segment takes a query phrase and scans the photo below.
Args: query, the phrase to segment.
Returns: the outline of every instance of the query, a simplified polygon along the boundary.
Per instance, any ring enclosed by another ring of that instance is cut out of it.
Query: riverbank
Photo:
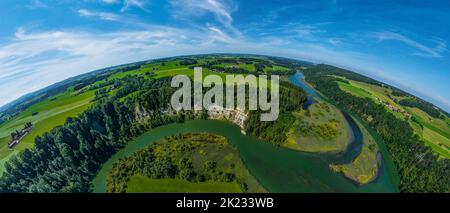
[[[225,121],[213,120],[191,120],[184,123],[176,123],[167,125],[152,129],[135,140],[127,144],[125,148],[121,149],[104,164],[92,183],[94,192],[106,192],[106,183],[107,177],[114,163],[144,148],[148,145],[165,137],[172,135],[196,132],[216,134],[226,137],[233,146],[237,149],[246,167],[253,177],[269,192],[397,192],[396,188],[391,182],[388,174],[388,170],[380,172],[380,176],[375,180],[363,186],[358,186],[342,175],[331,170],[329,166],[329,159],[318,154],[300,152],[281,147],[277,147],[269,143],[262,141],[250,136],[241,134],[238,126]]]
[[[361,152],[351,163],[345,164],[331,164],[330,166],[334,171],[339,172],[343,174],[348,178],[354,181],[359,184],[363,185],[368,183],[376,179],[378,174],[379,169],[382,163],[382,157],[379,151],[379,149],[375,140],[372,136],[364,127],[364,126],[357,121],[355,121],[361,130],[363,139],[362,142],[363,143]]]
[[[341,168],[330,166],[337,172],[341,172],[345,170],[344,176],[358,184],[366,184],[376,180],[380,172],[388,171],[387,174],[397,187],[399,183],[399,179],[397,171],[388,152],[384,143],[379,136],[362,121],[356,117],[345,115],[348,117],[347,121],[355,123],[357,130],[354,134],[359,133],[361,138],[372,138],[376,141],[374,145],[371,141],[365,143],[359,142],[365,144],[370,143],[378,148],[381,154],[376,157],[372,154],[369,157],[367,149],[359,145],[360,149],[359,154],[350,159],[352,162],[345,163],[349,158],[346,159],[340,163],[332,163],[329,165],[348,165]],[[304,80],[304,74],[298,71],[297,73],[289,77],[289,81],[295,85],[306,89],[312,96],[317,97],[323,100],[327,100],[323,96]],[[382,165],[383,163],[388,163],[384,168]],[[346,113],[344,109],[339,109],[345,113]],[[364,166],[364,168],[358,168],[358,166]],[[350,152],[353,147],[349,147]],[[362,134],[368,135],[365,137]],[[380,160],[373,160],[378,158]],[[361,131],[361,128],[365,132]]]

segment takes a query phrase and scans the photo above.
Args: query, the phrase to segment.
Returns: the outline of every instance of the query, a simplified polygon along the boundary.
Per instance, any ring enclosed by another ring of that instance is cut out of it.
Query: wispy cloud
[[[92,11],[85,9],[80,9],[77,11],[80,16],[85,17],[95,17],[104,20],[112,21],[116,21],[120,20],[121,16],[118,15],[113,13],[101,12]]]
[[[150,29],[155,27],[156,25],[147,24],[147,23],[133,17],[130,17],[126,15],[122,14],[111,13],[107,12],[93,11],[85,9],[78,9],[80,10],[76,11],[79,16],[89,18],[98,19],[108,21],[116,22],[127,26],[128,27],[143,29]]]
[[[293,39],[312,42],[319,41],[326,41],[329,39],[326,34],[328,32],[323,28],[324,23],[307,24],[299,22],[290,23],[271,28],[269,29],[265,28],[257,35],[262,36],[271,36],[271,37],[275,36],[282,37],[288,39]]]
[[[433,42],[437,45],[433,47],[425,45],[405,36],[401,34],[393,32],[387,31],[381,31],[383,32],[379,32],[373,33],[373,36],[379,41],[383,41],[392,40],[401,42],[414,48],[418,51],[413,54],[420,56],[437,58],[441,57],[441,54],[447,50],[447,48],[446,43],[442,40],[433,40]]]
[[[215,0],[171,0],[170,2],[173,8],[172,10],[174,17],[179,18],[183,18],[195,16],[202,16],[205,14],[211,14],[227,29],[236,34],[241,34],[233,25],[233,21],[232,12],[236,10],[236,5],[233,1]]]
[[[108,4],[115,4],[120,2],[120,0],[101,0],[101,2]]]
[[[295,32],[296,32],[301,39],[309,40],[313,40],[316,39],[316,34],[326,32],[326,31],[320,29],[315,26],[307,25],[300,25],[302,26],[298,26],[292,30]]]
[[[21,95],[31,92],[48,85],[62,80],[68,77],[73,76],[95,69],[107,66],[155,57],[174,54],[183,54],[188,38],[184,38],[185,32],[169,28],[141,31],[128,31],[98,34],[75,31],[52,31],[28,33],[23,29],[18,29],[11,43],[0,47],[0,85],[2,85],[0,93],[0,106],[17,98]],[[173,48],[174,44],[178,48]]]
[[[128,10],[132,7],[137,7],[147,12],[149,11],[146,7],[146,5],[149,3],[145,0],[124,0],[122,10],[121,8],[121,12],[124,12]]]
[[[342,39],[338,38],[330,38],[326,40],[328,41],[327,42],[333,45],[337,46],[341,44],[342,43]]]
[[[211,26],[207,28],[212,32],[210,32],[210,36],[215,39],[211,39],[210,41],[217,42],[221,42],[229,44],[231,43],[235,43],[236,41],[236,40],[232,38],[232,37],[225,33],[217,27]]]
[[[31,0],[28,2],[30,3],[26,5],[27,8],[32,9],[42,9],[49,8],[49,6],[48,5],[44,3],[39,0]]]

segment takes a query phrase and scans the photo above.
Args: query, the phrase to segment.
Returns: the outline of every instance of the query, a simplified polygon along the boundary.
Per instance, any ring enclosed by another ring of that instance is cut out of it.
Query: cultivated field
[[[399,119],[407,119],[409,123],[414,130],[416,134],[420,136],[423,141],[442,157],[450,158],[450,123],[448,122],[449,118],[444,115],[444,119],[432,117],[425,112],[415,107],[407,107],[399,104],[394,100],[400,100],[404,98],[393,95],[392,90],[388,88],[347,79],[340,77],[350,83],[339,81],[337,83],[342,90],[356,96],[364,98],[370,98],[377,103],[385,105],[387,109]],[[408,119],[402,111],[411,115],[414,119]],[[387,103],[398,109],[397,111],[387,107]]]
[[[40,136],[45,132],[49,131],[53,128],[64,123],[68,117],[74,117],[88,108],[92,104],[91,100],[93,99],[95,91],[91,91],[78,95],[70,88],[68,91],[49,98],[32,106],[19,114],[12,119],[0,125],[0,174],[3,170],[4,162],[15,154],[28,148],[34,148],[34,140],[36,136]],[[31,122],[34,126],[32,130],[21,140],[19,144],[14,147],[14,150],[10,150],[6,144],[11,140],[10,134],[14,131],[22,129],[26,122]]]

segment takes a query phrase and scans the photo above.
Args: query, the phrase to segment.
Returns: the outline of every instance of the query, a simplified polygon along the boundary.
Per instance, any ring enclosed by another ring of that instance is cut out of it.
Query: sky
[[[109,66],[149,59],[190,54],[219,53],[243,53],[279,56],[310,61],[316,63],[325,63],[349,69],[395,86],[433,103],[450,112],[450,54],[448,44],[450,40],[450,1],[378,0],[314,0],[275,1],[263,0],[119,0],[0,0],[0,106],[16,99],[23,95],[73,76]]]

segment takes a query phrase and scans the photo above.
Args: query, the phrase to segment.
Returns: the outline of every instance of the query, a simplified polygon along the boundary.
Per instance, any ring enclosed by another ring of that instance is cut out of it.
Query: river
[[[250,136],[242,134],[239,127],[235,125],[224,121],[210,120],[194,120],[183,123],[171,124],[159,127],[151,130],[131,142],[124,148],[111,157],[103,166],[93,181],[94,188],[94,192],[106,192],[106,182],[107,176],[113,165],[118,159],[126,157],[158,140],[168,136],[181,133],[196,132],[205,132],[225,136],[240,152],[241,157],[251,173],[260,183],[264,187],[271,192],[397,192],[398,190],[393,182],[394,173],[390,166],[382,166],[377,178],[370,183],[363,186],[356,184],[342,175],[331,170],[329,164],[333,162],[348,161],[354,158],[360,151],[360,143],[357,135],[354,140],[344,153],[331,155],[327,154],[309,153],[294,151],[286,148],[278,147]],[[347,114],[346,118],[351,120],[349,123],[352,128],[357,127]],[[384,160],[387,153],[383,151],[382,154]],[[300,78],[299,82],[303,82]]]

